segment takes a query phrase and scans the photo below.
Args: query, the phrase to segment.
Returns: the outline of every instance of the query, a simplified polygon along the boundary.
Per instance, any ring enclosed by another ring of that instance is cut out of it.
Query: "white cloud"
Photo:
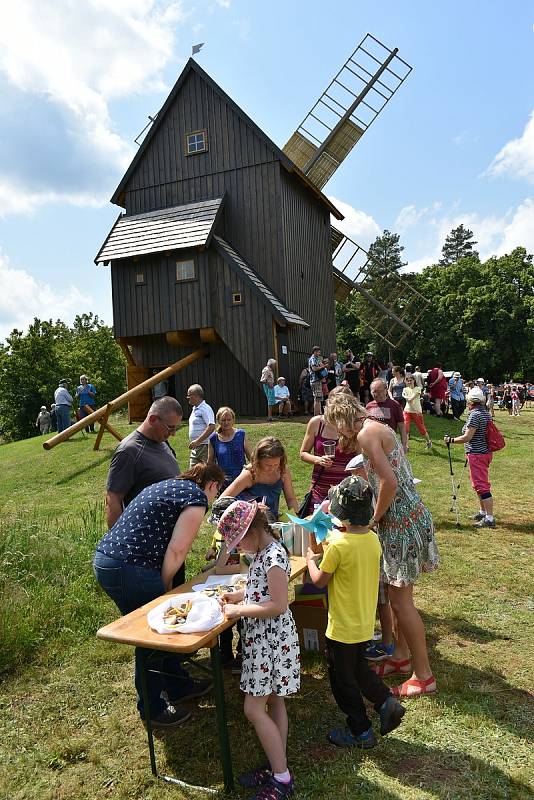
[[[114,130],[109,108],[110,102],[133,94],[164,89],[162,71],[173,54],[176,28],[187,16],[183,3],[164,0],[61,0],[44,4],[38,0],[18,0],[0,5],[0,72],[10,107],[4,107],[2,127],[8,131],[7,155],[0,162],[0,176],[16,186],[17,198],[11,205],[12,211],[24,211],[59,195],[67,199],[85,197],[90,204],[99,198],[95,183],[105,184],[106,194],[130,161],[135,148]],[[35,162],[40,178],[47,166],[46,185],[39,187],[26,162]],[[64,170],[64,163],[74,151],[79,169]],[[29,110],[31,116],[25,120],[21,110]]]
[[[329,196],[329,200],[343,213],[345,218],[343,221],[333,220],[334,226],[362,247],[367,248],[382,231],[376,222],[373,217],[360,210],[354,208],[349,204],[342,201],[333,196]]]
[[[487,170],[488,174],[495,176],[507,175],[513,177],[526,178],[529,182],[534,182],[534,113],[533,111],[520,138],[510,140],[497,154]]]
[[[404,232],[418,223],[421,219],[429,214],[434,213],[440,209],[441,203],[436,201],[432,205],[422,209],[418,209],[413,205],[406,206],[402,208],[397,217],[394,224],[394,231],[400,233]]]
[[[446,214],[439,216],[435,215],[425,220],[425,233],[430,235],[427,239],[422,256],[409,261],[405,271],[415,272],[420,271],[425,267],[439,261],[445,237],[455,228],[461,224],[473,231],[474,239],[478,242],[475,247],[483,261],[492,256],[501,256],[519,246],[525,247],[527,252],[534,253],[534,198],[527,198],[516,207],[508,209],[504,214],[483,216],[475,212]],[[413,214],[417,217],[417,208]],[[412,248],[408,245],[407,252]]]
[[[16,328],[25,331],[35,317],[42,319],[73,319],[75,315],[91,307],[93,298],[82,293],[74,285],[67,286],[59,292],[48,284],[38,281],[27,272],[11,265],[7,256],[0,251],[0,284],[2,288],[0,295],[0,342]]]

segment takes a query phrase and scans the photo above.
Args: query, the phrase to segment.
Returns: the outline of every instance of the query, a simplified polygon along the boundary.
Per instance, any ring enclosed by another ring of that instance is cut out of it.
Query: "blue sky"
[[[462,221],[474,230],[482,257],[508,252],[521,243],[534,253],[534,5],[519,0],[434,3],[343,0],[328,5],[323,2],[236,0],[56,0],[48,5],[32,0],[20,0],[15,4],[2,4],[0,15],[0,340],[15,327],[25,329],[34,317],[72,319],[76,313],[92,311],[112,323],[109,271],[93,265],[93,258],[120,210],[108,201],[136,149],[132,140],[161,106],[196,42],[206,42],[197,61],[281,147],[364,35],[370,31],[414,67],[413,72],[324,189],[346,213],[345,230],[366,247],[384,227],[399,232],[409,267],[416,270],[438,258],[445,234]]]

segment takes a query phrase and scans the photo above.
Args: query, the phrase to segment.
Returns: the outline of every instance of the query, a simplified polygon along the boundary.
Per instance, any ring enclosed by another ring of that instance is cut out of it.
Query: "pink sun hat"
[[[241,500],[237,500],[224,511],[217,526],[218,531],[222,534],[228,551],[234,549],[237,545],[245,536],[258,511],[257,503],[252,503]]]

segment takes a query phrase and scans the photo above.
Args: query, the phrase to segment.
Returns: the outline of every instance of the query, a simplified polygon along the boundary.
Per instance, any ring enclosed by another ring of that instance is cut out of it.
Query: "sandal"
[[[427,680],[420,680],[413,677],[399,685],[391,689],[392,695],[397,698],[404,697],[413,697],[435,693],[437,689],[436,681],[434,676],[430,676]]]
[[[370,664],[371,669],[381,678],[391,675],[408,675],[412,673],[411,659],[397,660],[390,658],[385,658],[382,662]]]

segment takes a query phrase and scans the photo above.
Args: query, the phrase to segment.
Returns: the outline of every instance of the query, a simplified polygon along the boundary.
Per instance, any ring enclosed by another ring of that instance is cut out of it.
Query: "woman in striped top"
[[[495,520],[493,514],[493,500],[489,478],[489,468],[493,455],[489,448],[487,440],[487,428],[492,416],[486,407],[486,398],[482,390],[477,387],[469,391],[466,398],[469,414],[462,430],[462,435],[458,437],[444,436],[445,444],[464,444],[465,451],[469,466],[472,486],[479,500],[479,510],[474,516],[477,528],[495,528]]]
[[[310,507],[306,510],[308,514],[313,512],[313,507],[320,504],[327,498],[330,487],[338,484],[347,477],[346,467],[348,463],[356,454],[361,452],[357,445],[356,436],[350,439],[339,435],[336,427],[326,422],[323,415],[313,416],[308,423],[301,447],[300,457],[304,462],[313,464]],[[330,391],[330,398],[341,392],[353,395],[349,387],[339,386]],[[333,455],[327,455],[325,451],[325,442],[335,444],[335,450]]]

